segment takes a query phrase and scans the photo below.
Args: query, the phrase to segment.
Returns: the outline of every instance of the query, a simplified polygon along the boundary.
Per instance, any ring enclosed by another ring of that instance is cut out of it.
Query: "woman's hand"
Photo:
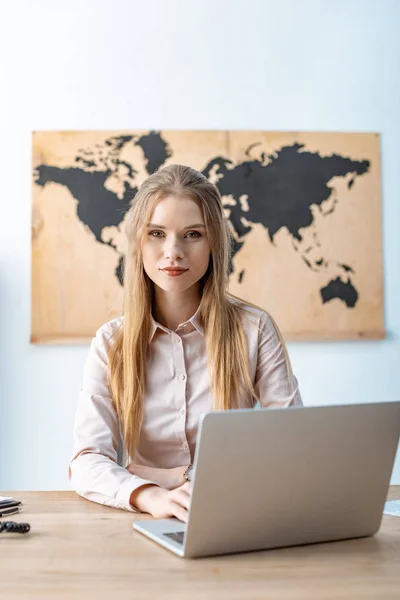
[[[144,479],[150,480],[156,483],[158,486],[167,490],[172,490],[184,484],[186,480],[184,476],[187,466],[178,467],[169,469],[165,469],[145,466],[136,464],[132,462],[128,465],[127,469],[131,474],[136,475]]]
[[[170,491],[154,485],[145,485],[132,492],[130,499],[131,505],[143,512],[149,513],[156,518],[168,518],[175,517],[186,523],[191,500],[191,483],[187,482],[177,488]]]

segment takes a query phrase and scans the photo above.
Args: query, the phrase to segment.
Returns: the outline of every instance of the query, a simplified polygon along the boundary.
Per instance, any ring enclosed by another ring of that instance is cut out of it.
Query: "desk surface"
[[[165,598],[177,600],[220,599],[236,600],[269,599],[287,600],[364,599],[400,599],[400,518],[384,515],[380,531],[374,537],[202,559],[181,559],[132,529],[132,520],[148,517],[106,507],[82,499],[73,492],[1,492],[23,501],[23,512],[8,519],[31,524],[31,532],[25,535],[0,533],[0,597],[9,600],[56,598],[130,600]],[[390,488],[389,499],[400,498],[400,486]]]

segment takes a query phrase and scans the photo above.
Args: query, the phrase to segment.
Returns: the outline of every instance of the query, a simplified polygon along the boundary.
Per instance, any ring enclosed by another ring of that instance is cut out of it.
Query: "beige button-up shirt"
[[[208,373],[204,332],[197,312],[193,317],[172,331],[153,320],[147,362],[147,382],[144,403],[144,419],[135,463],[153,467],[170,468],[191,464],[194,457],[199,420],[202,413],[212,411],[212,397]],[[122,316],[103,325],[93,338],[87,360],[75,419],[73,452],[68,471],[69,482],[76,492],[87,499],[114,507],[134,511],[129,502],[131,493],[140,486],[152,482],[131,474],[117,462],[119,427],[117,415],[112,405],[107,373],[108,363],[105,345],[115,329],[121,325]],[[244,330],[248,346],[250,374],[262,407],[285,407],[302,402],[296,379],[292,373],[289,378],[283,349],[271,320],[265,312],[247,305],[252,317],[243,319]]]

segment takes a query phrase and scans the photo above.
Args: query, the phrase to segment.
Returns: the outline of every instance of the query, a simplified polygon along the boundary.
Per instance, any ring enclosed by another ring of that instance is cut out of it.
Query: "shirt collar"
[[[194,315],[186,321],[180,324],[181,327],[186,324],[191,323],[196,330],[202,335],[204,336],[204,330],[200,316],[199,307]],[[151,326],[149,338],[149,342],[151,342],[157,330],[157,329],[161,329],[167,333],[171,333],[169,329],[163,326],[154,319],[151,314]]]

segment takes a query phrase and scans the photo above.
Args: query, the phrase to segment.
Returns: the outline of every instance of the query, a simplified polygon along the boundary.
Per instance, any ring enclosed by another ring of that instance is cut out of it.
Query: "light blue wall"
[[[400,399],[400,200],[400,3],[395,0],[304,0],[300,1],[204,0],[196,3],[169,1],[73,1],[63,2],[14,0],[0,17],[5,26],[0,39],[0,155],[1,175],[0,262],[0,383],[1,405],[0,430],[0,489],[67,489],[66,469],[71,447],[71,433],[77,397],[88,347],[30,346],[30,175],[31,131],[45,129],[121,129],[128,128],[365,131],[382,133],[382,163],[386,340],[377,342],[321,343],[292,343],[289,348],[306,405]],[[398,458],[392,482],[400,483],[400,462]]]

